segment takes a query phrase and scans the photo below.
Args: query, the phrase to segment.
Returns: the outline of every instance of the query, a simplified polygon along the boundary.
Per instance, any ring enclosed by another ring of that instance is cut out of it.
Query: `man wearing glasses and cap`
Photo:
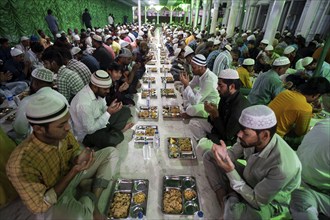
[[[226,144],[221,140],[219,144],[214,144],[211,151],[207,152],[204,156],[204,165],[210,185],[215,192],[224,215],[224,219],[270,219],[287,211],[290,200],[291,191],[299,187],[301,179],[301,164],[296,154],[284,140],[280,136],[275,133],[277,123],[275,114],[269,107],[262,105],[255,105],[247,108],[243,110],[239,120],[241,128],[237,135],[238,137],[237,143],[227,150]],[[237,162],[237,160],[244,157],[246,161],[246,167]]]
[[[31,98],[26,108],[26,116],[30,124],[33,128],[33,133],[13,151],[8,161],[6,169],[8,177],[18,193],[20,197],[4,209],[0,210],[0,215],[5,219],[11,219],[15,216],[19,219],[61,219],[65,218],[80,219],[87,219],[98,218],[102,215],[98,208],[99,204],[99,199],[102,193],[103,189],[107,188],[110,180],[117,170],[118,154],[116,148],[106,148],[101,150],[96,153],[88,148],[81,150],[78,142],[70,131],[70,126],[69,121],[70,117],[69,110],[65,102],[55,96],[41,94]]]

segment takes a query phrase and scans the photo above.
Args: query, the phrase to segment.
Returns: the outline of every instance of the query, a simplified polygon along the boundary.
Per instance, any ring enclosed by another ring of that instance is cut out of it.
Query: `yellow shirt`
[[[239,75],[239,77],[242,83],[244,88],[252,88],[252,81],[251,83],[249,72],[243,67],[241,66],[236,69]]]
[[[277,120],[277,133],[283,137],[293,129],[293,130],[297,136],[301,136],[307,133],[312,115],[312,107],[306,100],[305,96],[298,92],[289,90],[285,90],[279,94],[270,102],[268,106],[273,110],[276,116]]]
[[[120,51],[121,47],[120,44],[119,44],[115,41],[113,41],[111,46],[115,54],[118,55]]]
[[[194,36],[195,35],[190,35],[187,39],[186,37],[185,44],[188,45],[189,45],[190,42],[195,39]]]
[[[21,199],[31,212],[36,213],[42,213],[47,211],[51,207],[50,203],[45,201],[49,191],[55,193],[53,188],[60,179],[68,173],[72,166],[71,160],[80,153],[80,146],[71,132],[69,132],[66,138],[60,141],[59,146],[48,145],[42,142],[32,134],[13,151],[8,161],[6,169],[8,177],[19,194]]]

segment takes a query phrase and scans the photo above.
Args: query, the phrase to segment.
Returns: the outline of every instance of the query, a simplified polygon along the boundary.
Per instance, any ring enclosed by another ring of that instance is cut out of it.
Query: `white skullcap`
[[[195,35],[199,34],[199,32],[197,29],[195,32],[194,30],[194,34],[197,34]]]
[[[226,70],[221,70],[218,78],[225,79],[239,79],[239,75],[237,71],[233,69],[224,69]]]
[[[119,55],[117,56],[119,57],[123,57],[127,58],[132,57],[132,53],[129,49],[125,48],[122,48],[120,51]]]
[[[313,62],[313,58],[311,57],[306,57],[302,59],[301,63],[303,67],[305,67],[309,65]]]
[[[220,32],[221,36],[222,35],[226,33],[225,29],[221,29]]]
[[[269,46],[266,46],[265,51],[273,51],[274,49],[275,48],[271,45],[267,45]]]
[[[43,67],[39,67],[41,68],[37,68],[33,70],[31,74],[32,76],[33,77],[39,80],[46,82],[53,82],[54,77],[54,73],[51,71]]]
[[[132,33],[129,33],[128,36],[130,38],[131,42],[133,42],[137,39],[136,38]]]
[[[232,49],[233,48],[229,45],[225,45],[225,49],[226,49],[230,52]]]
[[[247,36],[247,35],[248,34],[244,33],[241,35],[242,37]]]
[[[255,63],[254,59],[250,58],[246,58],[248,59],[244,59],[243,64],[244,65],[251,66],[249,65],[254,65]]]
[[[292,34],[289,32],[285,35],[288,37],[291,37]]]
[[[29,38],[25,36],[22,36],[20,40],[20,41],[24,41],[29,40]]]
[[[92,30],[89,28],[87,28],[87,31],[90,32]]]
[[[144,34],[144,33],[141,29],[138,34],[139,36],[143,36]]]
[[[99,28],[98,30],[97,28],[95,32],[100,33],[102,32],[102,29]]]
[[[105,42],[109,39],[112,39],[112,36],[110,35],[106,35],[104,38],[104,42]]]
[[[102,70],[98,70],[92,74],[91,79],[91,83],[96,86],[102,88],[110,88],[110,87],[112,84],[112,80],[110,76],[106,71]]]
[[[80,38],[79,35],[74,35],[73,38],[73,40],[77,41],[81,39]]]
[[[212,37],[210,38],[206,41],[213,42],[214,42],[214,38]]]
[[[65,116],[68,112],[68,108],[65,102],[56,96],[54,96],[48,95],[48,96],[41,94],[36,94],[35,96],[30,99],[26,107],[26,117],[29,122],[35,124],[43,124],[53,122],[58,120]]]
[[[121,48],[124,48],[128,46],[130,44],[128,42],[124,41],[120,43]]]
[[[288,55],[289,54],[295,51],[295,48],[291,46],[287,46],[284,50],[284,54]]]
[[[221,43],[220,40],[216,39],[214,41],[214,45],[219,45]]]
[[[191,54],[194,53],[193,49],[189,46],[185,46],[184,50],[185,52],[184,53],[184,57],[186,57]]]
[[[181,48],[177,48],[174,53],[174,56],[177,57],[178,57],[178,56],[180,53],[182,49]]]
[[[277,123],[276,117],[273,111],[268,107],[264,105],[255,105],[246,108],[243,110],[239,119],[239,123],[243,126],[247,128],[253,129],[260,130],[268,129],[274,127]]]
[[[60,38],[61,36],[60,32],[59,34],[58,32],[56,35],[56,38]]]
[[[271,65],[276,66],[284,66],[290,64],[290,60],[286,57],[282,56],[283,57],[280,57],[274,60],[273,64]]]
[[[247,37],[247,41],[254,40],[255,42],[256,38],[254,34],[253,34]]]
[[[24,53],[19,49],[15,48],[14,48],[12,49],[11,49],[10,53],[12,57],[15,57],[20,55]]]
[[[257,34],[259,33],[259,32],[257,30],[252,33]]]
[[[264,39],[260,42],[263,44],[269,45],[267,44],[269,44],[269,40],[265,39]]]
[[[94,34],[96,35],[92,35],[94,36],[92,37],[95,41],[102,42],[102,37],[98,35]]]
[[[251,33],[251,30],[247,30],[246,33],[249,34]]]
[[[179,31],[178,34],[179,35],[183,35],[183,31]]]
[[[197,65],[201,66],[205,66],[207,65],[205,56],[201,54],[199,54],[195,55],[192,59],[192,62],[196,64]]]
[[[138,40],[143,40],[143,37],[141,36],[139,36],[135,39]]]
[[[65,34],[65,31],[62,30],[61,32],[60,30],[60,34]]]
[[[73,56],[79,53],[81,50],[79,47],[73,47],[71,50],[71,55]]]
[[[201,39],[202,39],[202,37],[200,33],[196,36],[196,38]]]

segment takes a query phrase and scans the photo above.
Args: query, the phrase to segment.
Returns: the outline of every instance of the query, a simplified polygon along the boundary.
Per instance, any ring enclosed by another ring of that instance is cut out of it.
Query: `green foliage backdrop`
[[[85,8],[88,8],[92,18],[92,25],[102,27],[106,24],[109,13],[113,13],[116,23],[123,21],[123,16],[128,15],[128,21],[132,22],[132,8],[114,0],[33,0],[0,0],[0,37],[6,37],[13,43],[17,43],[20,37],[24,35],[31,36],[32,34],[37,35],[37,29],[43,29],[48,36],[53,37],[49,30],[46,22],[44,19],[47,14],[47,10],[50,9],[53,11],[53,15],[58,19],[59,25],[61,30],[67,31],[68,28],[77,28],[79,29],[84,28],[81,20],[81,16]]]

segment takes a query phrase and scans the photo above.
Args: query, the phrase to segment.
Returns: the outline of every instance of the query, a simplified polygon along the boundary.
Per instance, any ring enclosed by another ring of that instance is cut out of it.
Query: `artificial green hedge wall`
[[[128,16],[128,21],[132,22],[132,8],[126,5],[113,0],[51,0],[53,1],[45,0],[0,0],[0,37],[6,37],[13,43],[18,42],[20,37],[24,35],[30,36],[33,34],[37,35],[37,29],[43,29],[47,35],[51,37],[52,35],[49,30],[46,22],[44,18],[47,14],[47,10],[50,9],[53,11],[53,15],[58,19],[59,25],[61,30],[67,31],[68,28],[73,28],[77,27],[80,30],[83,26],[81,19],[81,16],[85,8],[88,8],[92,18],[92,26],[103,26],[107,24],[107,20],[109,13],[113,13],[116,23],[122,23],[124,14]]]

